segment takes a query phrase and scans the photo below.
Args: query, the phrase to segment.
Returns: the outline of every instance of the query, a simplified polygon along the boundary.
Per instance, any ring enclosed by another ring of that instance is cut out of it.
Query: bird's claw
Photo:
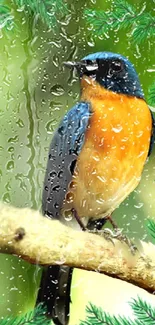
[[[89,231],[90,232],[98,235],[103,237],[107,240],[109,240],[114,246],[114,240],[116,236],[114,232],[110,229],[108,228],[104,228],[106,229],[98,230],[97,229]]]
[[[104,237],[107,240],[111,241],[114,246],[114,239],[116,239],[122,242],[126,243],[126,244],[130,249],[132,254],[134,255],[136,253],[137,249],[137,248],[133,242],[125,235],[121,232],[123,232],[123,229],[118,228],[113,231],[111,229],[107,228],[101,230],[100,231],[96,230],[94,231],[90,231],[92,232],[99,235]]]

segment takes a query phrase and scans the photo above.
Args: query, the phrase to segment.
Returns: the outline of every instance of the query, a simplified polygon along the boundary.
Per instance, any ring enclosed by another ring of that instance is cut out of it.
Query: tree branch
[[[143,242],[140,250],[133,256],[126,245],[115,240],[115,245],[100,236],[86,232],[77,231],[65,226],[58,221],[48,219],[44,217],[37,211],[26,209],[20,209],[1,204],[0,207],[0,251],[3,253],[13,254],[17,255],[21,258],[35,264],[46,265],[65,265],[84,269],[97,271],[132,283],[151,292],[155,291],[155,247],[152,243],[147,244]]]

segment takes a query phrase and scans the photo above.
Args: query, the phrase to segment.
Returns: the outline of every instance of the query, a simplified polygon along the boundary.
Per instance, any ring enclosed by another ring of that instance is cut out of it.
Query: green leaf
[[[126,1],[124,0],[116,0],[114,4],[115,12],[114,14],[117,14],[119,20],[120,28],[127,28],[131,27],[136,20],[138,14],[135,8]]]
[[[131,320],[124,317],[119,316],[119,314],[116,318],[116,316],[112,316],[108,313],[104,312],[100,307],[98,307],[91,303],[87,306],[86,307],[87,316],[85,320],[80,322],[80,324],[78,325],[103,325],[101,324],[110,325],[140,325],[140,323],[132,321]]]
[[[130,319],[120,315],[116,316],[111,315],[108,313],[104,312],[101,308],[96,306],[91,303],[86,307],[87,316],[85,320],[81,321],[79,325],[131,325],[155,325],[155,309],[148,303],[144,301],[139,297],[137,299],[133,299],[130,303],[130,305],[135,315],[135,319],[133,320]]]
[[[149,105],[151,106],[155,106],[155,80],[154,83],[149,87],[148,92],[148,96],[147,100]]]
[[[135,26],[132,36],[135,43],[139,43],[144,42],[147,38],[154,37],[155,29],[155,17],[152,16],[148,13],[142,13],[137,19],[137,26]]]
[[[130,304],[133,310],[135,315],[138,319],[138,320],[142,322],[142,324],[154,325],[155,323],[155,310],[150,304],[145,301],[143,301],[139,296],[138,299],[133,299],[133,300]]]
[[[154,240],[155,238],[155,221],[151,219],[148,219],[148,223],[147,224],[150,234]]]
[[[93,31],[99,35],[110,30],[114,30],[118,28],[126,28],[131,26],[137,17],[137,13],[134,7],[131,6],[127,1],[123,0],[115,0],[113,9],[109,11],[97,10],[86,9],[85,12],[85,16],[87,20],[87,23],[92,25],[93,27]]]
[[[146,39],[151,38],[155,36],[155,18],[150,13],[144,12],[144,9],[138,12],[136,8],[130,4],[125,0],[115,0],[111,9],[107,11],[99,10],[101,11],[93,10],[89,9],[85,10],[85,16],[88,24],[92,25],[92,31],[94,34],[99,36],[106,33],[110,30],[116,31],[122,28],[129,29],[130,32],[129,37],[132,37],[133,43],[138,44],[145,41]]]
[[[110,28],[109,20],[109,16],[105,12],[101,10],[102,11],[93,10],[93,11],[90,9],[86,9],[84,13],[87,18],[87,20],[88,24],[92,25],[93,31],[95,28],[95,32],[98,36],[104,34],[102,33],[106,33]]]
[[[10,318],[11,317],[1,320],[0,321],[0,325],[50,325],[51,323],[51,321],[45,316],[46,310],[46,308],[42,305],[44,304],[39,304],[34,310],[29,312],[25,315],[20,317]]]
[[[115,0],[115,1],[114,5],[115,9],[119,11],[121,15],[135,15],[135,8],[130,4],[126,1],[124,0]]]
[[[24,11],[30,14],[33,14],[38,15],[43,22],[44,23],[46,23],[49,28],[53,27],[57,24],[57,20],[58,16],[60,18],[64,16],[67,12],[67,6],[64,0],[18,0],[14,0],[15,4],[20,8],[23,8]]]
[[[14,18],[12,14],[11,13],[11,9],[7,6],[3,4],[3,1],[1,1],[0,6],[0,27],[1,29],[4,28],[7,30],[8,30],[12,29],[14,24],[13,21]]]

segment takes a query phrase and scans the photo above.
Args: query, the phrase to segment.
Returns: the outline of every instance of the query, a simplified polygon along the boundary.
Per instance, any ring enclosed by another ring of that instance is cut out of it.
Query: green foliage
[[[46,311],[45,306],[44,308],[42,304],[39,304],[34,310],[30,312],[23,316],[14,318],[8,318],[1,320],[0,321],[0,325],[50,325],[51,323],[51,321],[50,320],[46,318],[45,313]]]
[[[119,316],[118,317],[112,316],[108,313],[104,312],[101,308],[94,305],[90,303],[86,308],[87,315],[86,320],[82,321],[81,321],[79,325],[99,325],[103,324],[110,325],[134,325],[134,323],[130,320],[126,318]]]
[[[155,33],[155,18],[149,13],[144,12],[144,9],[138,12],[135,6],[130,5],[127,1],[123,0],[115,0],[111,9],[106,11],[100,10],[101,11],[89,9],[85,9],[85,16],[87,20],[88,24],[92,26],[92,30],[94,35],[99,36],[112,30],[114,32],[119,29],[124,28],[130,30],[128,37],[131,38],[134,43],[139,44],[149,38],[154,37]]]
[[[111,325],[154,325],[155,323],[155,310],[150,304],[138,297],[137,299],[134,299],[129,303],[133,311],[136,320],[132,320],[123,316],[117,315],[119,316],[112,316],[108,313],[104,312],[102,308],[98,307],[91,303],[86,307],[86,311],[87,315],[85,320],[81,321],[79,325],[102,325],[100,324]],[[34,310],[21,317],[11,318],[7,318],[0,321],[0,325],[50,325],[51,321],[45,317],[46,310],[43,304],[39,304]]]
[[[20,9],[26,13],[24,14],[32,15],[34,14],[38,16],[42,21],[44,23],[50,28],[56,26],[58,18],[64,17],[63,16],[66,12],[67,14],[67,6],[64,0],[14,0],[15,5]],[[11,12],[11,7],[4,5],[4,1],[0,0],[0,28],[6,27],[4,29],[9,30],[13,28],[15,24],[14,21],[14,17]]]
[[[148,92],[148,104],[151,106],[155,106],[155,80],[154,83],[149,87]]]
[[[118,315],[117,317],[113,316],[108,313],[104,312],[102,308],[98,307],[91,303],[86,307],[86,311],[87,315],[85,320],[81,321],[79,325],[102,325],[100,324],[111,325],[154,325],[155,323],[155,310],[150,304],[138,297],[137,299],[134,299],[129,303],[133,311],[136,320],[132,320],[123,316]],[[34,310],[28,313],[24,316],[13,318],[7,318],[0,321],[0,325],[50,325],[52,320],[47,319],[45,315],[46,309],[43,304],[39,304]]]
[[[132,320],[128,318],[119,316],[112,316],[105,312],[99,307],[96,306],[91,303],[86,307],[87,316],[85,320],[81,321],[79,325],[99,325],[103,324],[108,325],[146,325],[144,324],[150,325],[154,325],[155,323],[155,309],[152,308],[151,305],[142,300],[140,299],[142,298],[137,298],[137,301],[135,298],[130,304],[130,305],[132,309],[135,316],[135,320]]]
[[[155,239],[155,221],[151,219],[149,219],[148,222],[147,226],[148,226],[149,231],[153,239]]]
[[[47,24],[47,26],[51,28],[52,27],[56,25],[58,16],[61,17],[67,12],[67,7],[63,0],[18,0],[14,0],[15,4],[20,8],[23,8],[24,11],[30,14],[34,14],[39,16],[43,22]]]
[[[133,300],[130,304],[133,310],[135,315],[139,321],[143,324],[154,325],[155,323],[155,310],[150,304],[145,301],[141,300],[140,296],[137,300],[135,299],[133,299]]]
[[[14,24],[13,21],[13,17],[11,13],[11,9],[8,6],[4,5],[4,1],[2,0],[0,0],[0,28],[6,28],[4,29],[8,30],[12,29]]]

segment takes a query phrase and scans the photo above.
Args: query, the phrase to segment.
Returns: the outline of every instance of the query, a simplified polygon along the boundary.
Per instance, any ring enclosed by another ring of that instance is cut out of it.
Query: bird
[[[65,223],[65,220],[75,220],[83,230],[90,229],[101,229],[106,221],[111,218],[112,213],[139,184],[145,163],[152,150],[154,141],[155,127],[153,116],[145,100],[143,91],[136,71],[133,64],[123,55],[106,51],[89,54],[79,61],[65,62],[65,66],[76,70],[80,81],[80,101],[65,114],[53,136],[50,146],[42,199],[42,210],[44,215]],[[67,325],[69,318],[70,291],[71,285],[72,269],[64,266],[50,266],[43,271],[37,302],[43,301],[47,307],[47,313],[57,325]]]

